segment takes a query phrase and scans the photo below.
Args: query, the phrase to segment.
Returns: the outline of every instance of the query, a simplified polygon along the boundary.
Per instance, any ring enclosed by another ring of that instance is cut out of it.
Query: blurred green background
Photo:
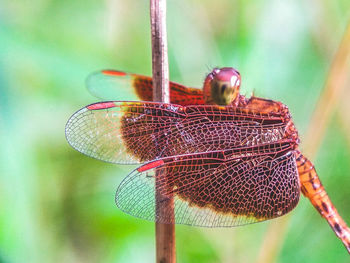
[[[114,202],[115,191],[120,181],[135,167],[107,164],[85,156],[72,149],[65,140],[64,128],[67,120],[76,110],[97,100],[88,93],[84,86],[85,77],[94,70],[108,68],[151,75],[151,61],[149,15],[149,1],[131,0],[82,1],[50,0],[16,1],[2,0],[0,8],[0,127],[1,159],[0,172],[0,262],[155,262],[154,224],[134,218],[119,211]],[[350,0],[297,1],[259,0],[255,1],[231,0],[169,0],[167,13],[170,74],[171,80],[191,86],[201,87],[204,77],[212,67],[235,66],[242,74],[242,93],[250,96],[253,91],[255,95],[281,101],[289,106],[302,139],[324,86],[334,56],[350,17]],[[227,229],[211,229],[183,226],[177,226],[177,262],[262,262],[262,246],[269,247],[266,240],[267,231],[282,220],[290,220],[285,231],[274,233],[281,237],[273,257],[276,262],[349,262],[349,256],[342,244],[308,201],[304,197],[289,218],[281,218],[262,223]],[[327,128],[327,132],[314,161],[323,183],[342,216],[350,223],[350,143],[349,92],[341,95]]]

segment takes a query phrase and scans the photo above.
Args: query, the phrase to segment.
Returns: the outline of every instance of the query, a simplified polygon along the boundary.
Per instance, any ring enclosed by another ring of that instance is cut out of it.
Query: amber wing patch
[[[121,210],[134,216],[148,220],[164,223],[173,223],[211,227],[235,226],[258,222],[280,216],[289,212],[297,205],[300,193],[294,154],[288,151],[284,151],[267,154],[261,154],[253,157],[243,156],[226,159],[230,152],[215,152],[181,156],[163,159],[156,168],[136,170],[126,177],[118,188],[116,195],[116,203]],[[156,173],[157,177],[157,191],[165,198],[174,197],[175,209],[175,217],[157,216],[155,212],[155,189]]]

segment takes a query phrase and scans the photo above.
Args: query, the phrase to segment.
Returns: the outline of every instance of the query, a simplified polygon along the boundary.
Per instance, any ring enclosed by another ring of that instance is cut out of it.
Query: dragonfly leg
[[[301,186],[301,190],[305,197],[307,197],[323,218],[325,218],[335,233],[341,240],[350,254],[350,230],[343,219],[341,217],[332,203],[321,182],[312,163],[304,156],[298,151],[296,151],[296,159],[300,182]]]

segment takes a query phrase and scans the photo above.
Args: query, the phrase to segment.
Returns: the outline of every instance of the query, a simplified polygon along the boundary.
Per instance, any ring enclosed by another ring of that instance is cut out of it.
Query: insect
[[[116,203],[121,210],[134,216],[163,223],[174,223],[212,227],[223,227],[236,226],[263,221],[281,216],[289,212],[297,205],[301,192],[308,198],[320,214],[324,217],[350,253],[350,230],[333,205],[319,179],[313,164],[298,150],[299,138],[287,106],[279,102],[256,97],[247,98],[239,93],[241,77],[238,71],[232,68],[216,68],[206,77],[202,90],[187,87],[170,81],[170,103],[162,103],[152,102],[152,81],[150,77],[110,70],[93,73],[88,79],[87,86],[91,93],[102,98],[117,100],[94,103],[79,110],[68,121],[66,127],[66,137],[71,146],[84,154],[107,162],[126,164],[142,164],[122,181],[116,193]],[[156,214],[156,191],[165,198],[174,199],[174,216],[167,216],[171,213]],[[118,101],[123,95],[124,89],[132,87],[141,101]]]

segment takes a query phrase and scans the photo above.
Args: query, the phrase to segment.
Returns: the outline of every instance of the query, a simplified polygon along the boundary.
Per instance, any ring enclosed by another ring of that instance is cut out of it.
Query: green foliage
[[[151,75],[151,57],[148,1],[82,1],[16,1],[4,0],[1,7],[0,26],[0,125],[1,129],[0,226],[0,262],[154,262],[154,224],[133,218],[119,211],[114,203],[114,194],[119,182],[134,168],[130,166],[114,166],[86,157],[70,148],[64,138],[64,126],[70,115],[78,109],[97,100],[88,94],[84,86],[86,76],[97,69],[110,68]],[[326,1],[265,1],[219,0],[168,1],[168,27],[170,74],[172,80],[191,86],[201,86],[205,75],[211,67],[234,66],[242,73],[242,94],[261,96],[282,101],[289,106],[301,134],[305,133],[314,107],[322,90],[333,55],[339,43],[349,17],[350,2],[346,0]],[[276,220],[244,227],[225,229],[204,229],[177,225],[177,256],[179,262],[252,262],[257,259],[266,228]],[[301,198],[300,204],[292,213],[291,222],[277,262],[346,262],[348,254],[326,223],[306,199]],[[345,219],[350,223],[349,194],[349,138],[336,111],[315,163],[318,171],[332,199]]]

